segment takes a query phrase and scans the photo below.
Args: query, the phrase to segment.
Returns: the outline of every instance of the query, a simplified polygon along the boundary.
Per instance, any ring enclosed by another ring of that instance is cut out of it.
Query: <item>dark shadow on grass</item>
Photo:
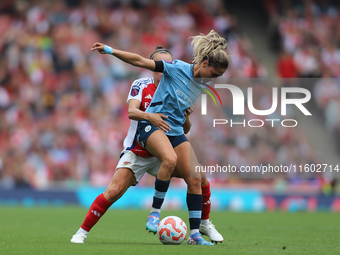
[[[137,242],[132,242],[134,243],[128,242],[86,242],[85,245],[87,244],[96,245],[98,244],[103,245],[135,245],[152,246],[164,246],[164,244],[160,243],[153,243]],[[171,246],[180,246],[178,245],[168,245]]]
[[[135,242],[131,243],[129,242],[86,242],[85,245],[87,244],[90,245],[98,245],[96,244],[105,245],[122,245],[120,246],[129,245],[135,245],[152,246],[171,246],[175,247],[177,246],[186,245],[186,243],[183,243],[179,245],[165,245],[161,243],[153,243]]]

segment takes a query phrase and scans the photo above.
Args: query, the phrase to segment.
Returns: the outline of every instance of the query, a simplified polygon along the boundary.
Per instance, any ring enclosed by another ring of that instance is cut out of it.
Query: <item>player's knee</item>
[[[201,186],[205,186],[208,185],[208,181],[207,178],[201,178]]]
[[[168,155],[163,159],[162,164],[167,170],[172,171],[173,171],[176,166],[177,162],[177,155],[175,154],[171,155]]]
[[[188,178],[187,180],[187,184],[191,191],[192,190],[201,190],[201,178]]]
[[[106,192],[109,201],[116,200],[124,193],[124,189],[121,185],[117,184],[113,184],[109,186],[105,192]]]

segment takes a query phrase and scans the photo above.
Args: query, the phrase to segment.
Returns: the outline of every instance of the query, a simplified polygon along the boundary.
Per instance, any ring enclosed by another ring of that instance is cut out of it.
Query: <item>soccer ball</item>
[[[167,216],[161,220],[157,228],[157,235],[160,240],[163,244],[174,244],[178,245],[182,243],[186,238],[187,234],[187,227],[184,221],[180,218],[176,216]]]

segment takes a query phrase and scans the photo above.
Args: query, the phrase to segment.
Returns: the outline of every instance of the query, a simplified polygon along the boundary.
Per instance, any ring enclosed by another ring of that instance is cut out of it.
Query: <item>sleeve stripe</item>
[[[132,85],[135,85],[140,87],[142,85],[146,85],[152,83],[152,80],[149,78],[144,78],[136,80],[135,80]]]

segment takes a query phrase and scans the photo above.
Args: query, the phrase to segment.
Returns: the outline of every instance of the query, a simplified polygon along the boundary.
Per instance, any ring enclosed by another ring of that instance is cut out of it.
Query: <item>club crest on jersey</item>
[[[175,62],[174,61],[164,60],[165,62],[171,64],[175,64]]]
[[[149,125],[145,127],[145,132],[149,132],[151,130],[151,126]]]
[[[130,92],[131,96],[135,97],[133,96],[135,96],[139,93],[140,87],[136,85],[134,85],[133,87],[132,85],[131,94]]]

